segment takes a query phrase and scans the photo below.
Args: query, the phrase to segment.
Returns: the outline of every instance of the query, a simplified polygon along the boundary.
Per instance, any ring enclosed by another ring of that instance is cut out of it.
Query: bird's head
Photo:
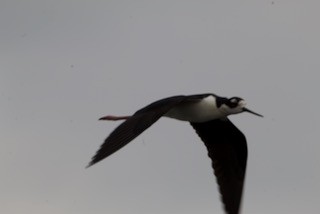
[[[245,107],[246,106],[246,102],[241,98],[237,97],[232,97],[228,99],[226,98],[220,107],[221,111],[222,111],[229,115],[231,114],[235,114],[243,112],[248,112],[260,117],[264,117],[263,116],[259,114],[252,111]]]

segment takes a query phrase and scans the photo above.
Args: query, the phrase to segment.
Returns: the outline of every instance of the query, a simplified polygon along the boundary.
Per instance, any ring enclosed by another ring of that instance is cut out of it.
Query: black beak
[[[263,117],[263,115],[256,113],[246,108],[243,108],[243,111],[248,112],[260,117]]]

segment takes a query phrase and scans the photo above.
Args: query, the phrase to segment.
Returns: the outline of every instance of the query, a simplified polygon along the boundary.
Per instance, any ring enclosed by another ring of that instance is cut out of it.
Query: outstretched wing
[[[196,100],[195,97],[183,96],[174,96],[157,101],[139,110],[116,128],[106,139],[91,161],[87,167],[88,167],[98,162],[112,154],[127,144],[139,135],[154,123],[162,116],[175,106],[184,101],[192,101]],[[198,100],[201,98],[199,96]]]
[[[231,214],[238,214],[240,209],[241,200],[245,177],[247,156],[247,145],[245,137],[239,129],[229,120],[220,120],[219,119],[201,123],[191,123],[191,124],[208,149],[208,156],[212,159],[212,164],[219,188],[226,213]]]

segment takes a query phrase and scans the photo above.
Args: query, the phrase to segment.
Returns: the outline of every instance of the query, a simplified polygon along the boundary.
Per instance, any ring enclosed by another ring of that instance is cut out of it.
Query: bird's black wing
[[[191,123],[191,124],[208,149],[208,156],[212,159],[212,164],[219,188],[226,212],[229,214],[238,214],[240,209],[241,200],[245,177],[247,156],[247,145],[245,137],[239,129],[229,120],[220,120],[219,119],[201,123]]]
[[[172,108],[182,102],[196,102],[200,100],[203,96],[199,95],[185,96],[181,95],[167,98],[157,101],[139,110],[116,128],[106,139],[89,164],[88,167],[98,162],[112,154],[127,144],[139,135],[154,123],[162,116],[166,113]]]

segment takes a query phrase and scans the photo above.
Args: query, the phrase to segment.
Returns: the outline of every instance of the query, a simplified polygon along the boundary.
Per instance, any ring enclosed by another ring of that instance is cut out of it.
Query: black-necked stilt
[[[126,120],[116,128],[103,143],[89,164],[88,167],[98,162],[112,154],[130,142],[163,116],[189,122],[195,130],[208,149],[208,156],[212,159],[212,164],[224,205],[227,214],[238,214],[240,206],[241,199],[245,176],[247,156],[247,145],[245,137],[241,131],[226,117],[229,115],[244,112],[248,112],[261,117],[263,116],[246,108],[244,100],[238,97],[227,98],[218,96],[213,94],[199,94],[201,95],[179,96],[175,96],[159,100],[139,110],[131,116],[114,116],[110,115],[100,118],[100,120]]]

